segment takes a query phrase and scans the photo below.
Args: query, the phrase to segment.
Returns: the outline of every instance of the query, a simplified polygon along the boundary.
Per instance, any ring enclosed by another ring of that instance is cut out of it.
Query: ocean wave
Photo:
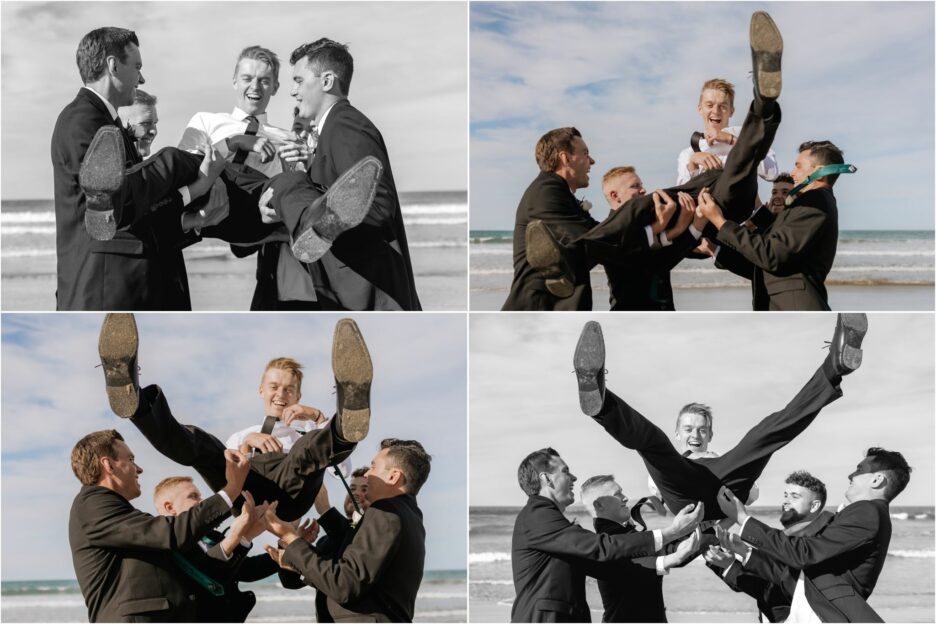
[[[511,554],[506,552],[480,552],[478,553],[469,553],[468,559],[469,563],[487,563],[509,561],[511,560]]]
[[[55,235],[55,226],[23,226],[3,226],[0,232],[4,235]]]
[[[11,609],[58,609],[65,608],[72,609],[78,607],[82,608],[86,606],[84,600],[80,596],[76,598],[56,598],[46,595],[33,598],[25,598],[21,599],[13,596],[5,596],[2,605],[4,610]]]
[[[469,584],[476,585],[513,585],[513,580],[472,580]]]
[[[930,550],[895,550],[887,552],[888,556],[900,558],[936,558],[936,551]]]
[[[7,212],[0,212],[0,225],[6,226],[9,223],[54,223],[55,219],[55,215],[54,211],[39,211]]]
[[[458,618],[467,615],[467,609],[443,610],[421,611],[417,611],[415,615],[419,616],[420,619],[425,619],[431,621],[436,618]]]
[[[933,257],[936,253],[932,250],[906,251],[874,250],[861,250],[849,251],[837,250],[836,256],[900,256],[909,257],[920,256]]]
[[[477,248],[472,247],[470,252],[472,256],[479,255],[503,255],[512,256],[513,252],[512,247],[505,246],[500,248],[491,247]]]
[[[418,597],[422,599],[439,599],[437,600],[466,598],[467,596],[466,592],[419,592]]]
[[[402,205],[401,210],[404,216],[413,215],[440,214],[467,214],[468,210],[467,204],[437,204],[435,205],[414,205],[412,206]]]
[[[467,225],[468,221],[467,215],[459,217],[420,217],[408,219],[404,219],[405,226],[420,225]]]

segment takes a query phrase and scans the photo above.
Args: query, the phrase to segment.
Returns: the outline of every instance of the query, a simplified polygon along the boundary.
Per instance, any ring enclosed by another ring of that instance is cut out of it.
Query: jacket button
[[[190,594],[187,598],[189,599],[187,600],[193,601],[197,598],[196,597],[194,594]]]

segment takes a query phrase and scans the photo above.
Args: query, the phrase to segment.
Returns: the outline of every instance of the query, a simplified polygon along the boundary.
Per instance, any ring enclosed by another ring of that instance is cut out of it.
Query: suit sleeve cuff
[[[657,556],[655,562],[657,575],[659,576],[668,575],[669,573],[665,566],[665,556]]]
[[[652,532],[654,540],[654,544],[653,551],[656,552],[660,551],[663,547],[662,529],[654,529]]]
[[[184,186],[177,190],[180,194],[182,199],[182,206],[184,207],[190,204],[192,200],[190,191],[188,186]]]

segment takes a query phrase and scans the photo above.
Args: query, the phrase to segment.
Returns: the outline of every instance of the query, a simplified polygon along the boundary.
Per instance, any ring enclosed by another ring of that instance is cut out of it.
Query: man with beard
[[[667,544],[694,531],[704,513],[703,504],[690,504],[679,512],[668,527],[651,531],[614,535],[593,533],[569,521],[562,513],[574,500],[573,485],[576,479],[558,453],[553,448],[545,448],[529,454],[521,463],[518,470],[519,485],[529,499],[515,520],[511,558],[516,595],[511,614],[511,622],[591,622],[591,617],[585,594],[585,577],[606,573],[598,564],[615,563],[634,558],[651,556]]]
[[[718,546],[710,546],[704,554],[707,564],[730,587],[737,592],[743,592],[756,599],[761,621],[784,622],[789,616],[792,597],[793,576],[788,573],[780,576],[786,579],[787,583],[776,582],[766,579],[773,578],[774,572],[764,572],[771,569],[771,562],[762,556],[753,554],[745,566],[732,553]],[[796,471],[789,475],[785,481],[784,498],[780,520],[785,535],[806,537],[819,534],[832,521],[833,513],[823,509],[826,501],[826,488],[823,482],[805,471]]]

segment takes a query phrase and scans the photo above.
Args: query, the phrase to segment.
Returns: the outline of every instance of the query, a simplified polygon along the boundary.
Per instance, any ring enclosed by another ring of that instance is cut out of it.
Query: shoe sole
[[[566,298],[572,295],[574,291],[574,285],[569,276],[570,271],[563,257],[560,246],[544,223],[538,219],[528,223],[525,234],[527,260],[531,267],[541,272],[545,278],[545,286],[550,293],[560,298]]]
[[[381,163],[376,157],[367,156],[341,175],[317,202],[325,202],[326,208],[320,219],[296,238],[292,245],[293,255],[302,262],[309,263],[316,261],[328,252],[334,240],[342,233],[360,224],[365,217],[374,199],[383,168]]]
[[[782,37],[776,25],[767,12],[757,11],[752,16],[750,24],[750,42],[752,54],[758,58],[756,82],[761,97],[775,99],[779,97],[782,85],[781,64],[783,45]]]
[[[112,195],[121,188],[125,176],[126,154],[120,130],[114,126],[105,126],[98,130],[89,146],[79,171],[79,184],[86,196],[86,206],[84,220],[86,230],[90,236],[96,240],[110,240],[116,235],[116,223]]]
[[[136,412],[139,401],[137,384],[133,381],[134,373],[130,368],[136,357],[138,349],[138,332],[133,314],[124,314],[108,313],[101,327],[99,342],[99,353],[105,376],[107,397],[112,411],[122,418],[128,418]]]
[[[599,413],[603,404],[603,394],[597,377],[605,368],[605,347],[600,323],[590,320],[583,328],[576,347],[573,359],[579,390],[580,407],[584,413],[592,417]]]
[[[861,366],[863,353],[860,347],[868,328],[868,323],[866,314],[862,313],[853,313],[851,314],[840,314],[839,318],[844,336],[843,335],[844,344],[841,358],[842,364],[852,371],[856,370]]]
[[[365,438],[369,430],[370,410],[369,398],[371,384],[373,377],[373,367],[366,344],[355,322],[350,319],[340,319],[336,325],[333,342],[332,365],[337,387],[339,430],[341,437],[348,442],[356,443]]]

